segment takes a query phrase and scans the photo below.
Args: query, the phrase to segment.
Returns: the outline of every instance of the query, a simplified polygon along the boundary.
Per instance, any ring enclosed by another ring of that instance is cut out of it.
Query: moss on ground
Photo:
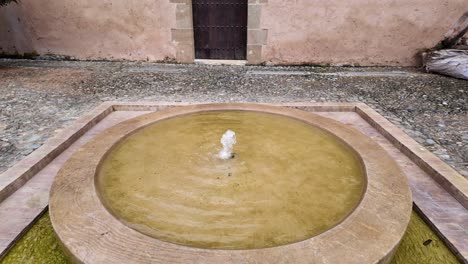
[[[442,263],[447,264],[457,264],[459,262],[442,241],[417,214],[413,212],[408,229],[394,258],[391,264],[438,264]],[[1,264],[20,263],[39,263],[50,264],[69,263],[66,257],[60,247],[54,233],[48,213],[45,213],[38,221],[23,237],[0,262]]]
[[[49,215],[47,211],[18,242],[0,262],[2,264],[41,264],[70,263],[61,249],[51,224]]]
[[[421,263],[428,264],[456,264],[460,263],[455,256],[444,243],[430,228],[417,213],[413,211],[411,219],[405,235],[393,259],[392,264],[417,264]]]
[[[35,59],[38,55],[34,50],[33,52],[27,53],[23,53],[21,54],[17,52],[13,53],[10,53],[0,52],[0,58],[15,59]],[[0,4],[1,2],[3,0],[0,0]]]

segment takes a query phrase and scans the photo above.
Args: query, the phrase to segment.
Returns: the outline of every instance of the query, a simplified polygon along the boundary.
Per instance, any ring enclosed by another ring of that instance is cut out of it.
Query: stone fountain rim
[[[245,110],[240,111],[246,111],[264,113],[281,116],[295,120],[299,122],[303,122],[311,126],[315,126],[316,127],[333,137],[342,144],[343,144],[357,157],[359,165],[363,171],[361,176],[364,181],[364,185],[360,195],[359,199],[352,209],[347,213],[345,214],[344,218],[339,221],[334,225],[327,229],[313,236],[314,237],[326,232],[331,229],[340,224],[350,216],[362,201],[367,188],[367,173],[365,165],[359,153],[349,144],[331,132],[313,124],[305,122],[301,119],[297,119],[291,116],[287,116],[263,111]],[[167,120],[169,119],[183,117],[202,112],[229,111],[239,111],[237,110],[215,109],[213,110],[206,110],[186,113],[172,116],[157,120],[158,121],[148,123],[139,127],[119,138],[104,154],[96,167],[96,171],[94,179],[94,187],[99,198],[102,204],[104,204],[104,199],[102,196],[98,186],[98,173],[101,169],[101,166],[106,157],[113,152],[114,148],[133,135],[158,122]],[[147,234],[141,230],[134,228],[127,224],[125,225],[143,234],[151,237],[151,235]],[[109,207],[104,208],[117,219],[118,217]],[[169,241],[164,240],[165,242],[177,244],[182,246],[193,247],[193,246],[184,245]],[[271,246],[259,248],[253,248],[258,249],[282,246],[281,244],[277,246]],[[228,250],[254,250],[252,249],[225,249]],[[287,244],[290,244],[302,241],[301,239]],[[215,248],[213,250],[220,250]],[[337,122],[332,120],[330,121]]]
[[[298,263],[327,262],[336,263],[346,257],[347,263],[388,263],[405,232],[410,216],[412,205],[411,195],[407,180],[396,163],[378,144],[356,130],[339,122],[304,111],[273,106],[252,104],[206,104],[179,107],[148,114],[123,122],[103,132],[74,154],[58,173],[51,190],[49,207],[52,223],[60,241],[75,261],[84,263],[117,262],[136,262],[140,263],[155,262],[163,263],[174,262],[201,261],[205,263],[234,262],[294,262]],[[276,247],[244,250],[201,249],[179,245],[149,237],[130,228],[111,215],[100,201],[94,183],[96,169],[102,157],[116,142],[142,127],[167,118],[199,112],[217,110],[234,110],[257,111],[281,115],[304,121],[330,132],[351,146],[359,155],[363,161],[367,177],[367,187],[360,203],[348,217],[332,229],[306,240]]]

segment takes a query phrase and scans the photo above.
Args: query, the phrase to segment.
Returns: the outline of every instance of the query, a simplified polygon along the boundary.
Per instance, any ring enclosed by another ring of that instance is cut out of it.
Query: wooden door
[[[247,14],[248,0],[192,0],[193,8],[194,35],[195,41],[195,59],[215,59],[238,60],[246,60],[247,32]]]

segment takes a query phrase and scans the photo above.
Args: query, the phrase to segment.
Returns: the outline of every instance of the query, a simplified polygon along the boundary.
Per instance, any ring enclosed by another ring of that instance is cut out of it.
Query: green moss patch
[[[422,263],[427,264],[438,264],[442,263],[447,264],[456,264],[460,263],[444,243],[430,228],[417,213],[413,211],[410,223],[399,247],[393,259],[392,264],[418,264]]]
[[[33,264],[42,263],[46,264],[65,263],[70,263],[61,249],[51,224],[49,215],[47,211],[18,242],[0,262],[2,264],[29,264],[29,263]]]
[[[417,214],[413,212],[407,231],[393,259],[392,264],[438,264],[442,263],[447,264],[457,264],[459,262],[454,255],[441,240]],[[47,264],[70,263],[61,249],[57,240],[49,218],[49,214],[45,213],[38,221],[19,241],[0,262],[1,264],[20,263],[42,263]]]
[[[21,54],[17,52],[11,53],[1,52],[0,50],[0,58],[15,59],[34,59],[39,56],[35,51],[28,53],[23,53]],[[0,0],[1,3],[2,0]]]

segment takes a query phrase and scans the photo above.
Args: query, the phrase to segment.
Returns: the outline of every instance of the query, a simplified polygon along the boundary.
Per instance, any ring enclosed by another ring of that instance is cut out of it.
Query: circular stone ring
[[[404,234],[409,221],[412,208],[411,194],[407,181],[395,161],[374,141],[352,127],[318,115],[295,109],[253,104],[208,104],[177,107],[144,115],[121,123],[101,133],[80,149],[66,162],[58,174],[51,189],[49,209],[52,223],[56,233],[65,250],[75,262],[80,263],[277,263],[345,263],[351,264],[380,263],[389,263]],[[327,231],[303,241],[275,247],[258,249],[240,250],[205,249],[183,246],[156,239],[132,229],[113,216],[102,203],[96,190],[95,180],[96,172],[101,161],[106,154],[117,142],[138,129],[168,118],[199,112],[229,110],[254,111],[275,114],[300,120],[329,132],[342,140],[358,153],[363,162],[367,179],[363,198],[353,212],[340,223]]]

